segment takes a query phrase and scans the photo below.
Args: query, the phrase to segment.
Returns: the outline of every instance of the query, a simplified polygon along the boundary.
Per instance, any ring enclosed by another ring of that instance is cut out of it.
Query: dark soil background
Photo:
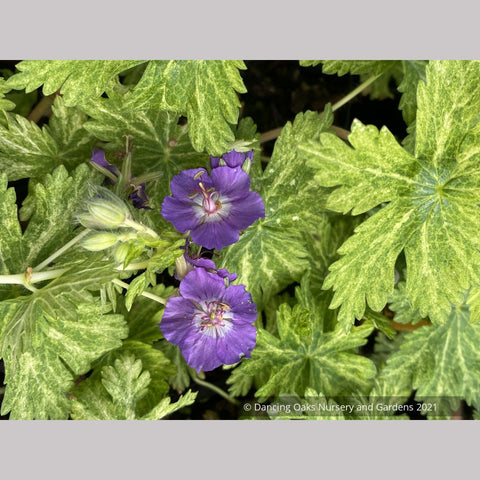
[[[301,67],[298,61],[276,61],[246,61],[247,70],[240,71],[247,89],[247,94],[241,95],[242,108],[241,117],[252,117],[258,128],[258,132],[263,133],[284,125],[288,121],[293,121],[297,113],[309,110],[322,111],[326,103],[335,103],[360,84],[359,76],[341,76],[321,74],[321,67]],[[396,91],[396,84],[391,84],[391,91],[396,96],[392,99],[370,100],[369,95],[359,95],[335,113],[334,125],[349,130],[353,119],[357,118],[366,124],[373,124],[380,128],[385,124],[400,141],[407,135],[401,113],[398,109],[399,95]],[[242,414],[241,408],[236,407],[210,390],[192,383],[191,388],[199,391],[196,403],[170,416],[176,419],[239,419]],[[231,373],[220,368],[215,371],[206,373],[206,380],[227,391],[226,380]],[[10,184],[17,190],[19,204],[26,194],[27,181],[21,180]],[[8,68],[14,72],[16,61],[0,61],[0,69]],[[264,154],[270,157],[275,141],[263,143]],[[0,385],[3,385],[4,373],[3,362],[0,361]],[[253,390],[249,396],[253,399]]]

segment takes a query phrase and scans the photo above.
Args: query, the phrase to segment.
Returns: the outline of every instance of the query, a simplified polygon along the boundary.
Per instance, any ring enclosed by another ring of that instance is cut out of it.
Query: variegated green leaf
[[[398,91],[402,93],[402,96],[399,103],[399,109],[401,109],[403,117],[407,125],[409,125],[416,119],[417,105],[417,89],[419,82],[425,82],[425,71],[428,61],[416,60],[407,60],[402,61],[403,67],[403,77],[401,81],[398,85]]]
[[[222,60],[196,61],[174,60],[169,61],[161,60],[150,62],[146,70],[127,103],[127,107],[146,110],[153,107],[159,109],[181,113],[187,116],[189,124],[189,135],[195,150],[200,152],[204,150],[213,155],[220,155],[228,151],[229,143],[235,139],[228,124],[237,124],[240,104],[237,94],[246,92],[239,70],[246,68],[242,61]]]
[[[353,74],[364,74],[369,73],[373,75],[377,75],[385,71],[394,66],[397,61],[383,60],[326,60],[322,61],[314,61],[313,64],[309,61],[314,67],[317,63],[322,63],[322,72],[328,74],[337,74],[338,76],[342,76],[348,73]],[[301,62],[301,65],[308,66],[305,62]]]
[[[254,394],[262,401],[275,394],[288,393],[303,395],[308,387],[324,392],[328,396],[342,395],[353,391],[364,392],[368,391],[376,371],[374,364],[368,359],[353,353],[353,350],[366,343],[368,335],[374,330],[371,326],[354,327],[348,334],[337,328],[334,332],[322,334],[319,324],[320,319],[298,305],[292,309],[284,303],[277,313],[279,337],[274,336],[263,329],[259,329],[256,348],[252,351],[252,359],[244,360],[240,369],[243,374],[253,375],[261,371],[270,371],[269,379]]]
[[[40,128],[33,122],[17,114],[5,113],[5,126],[0,121],[0,168],[8,177],[9,181],[30,177],[37,178],[52,171],[56,167],[63,164],[69,169],[88,161],[91,156],[91,151],[96,139],[84,129],[85,115],[77,109],[66,107],[61,97],[57,97],[52,108],[53,112],[49,124]]]
[[[15,103],[5,98],[5,94],[9,92],[12,88],[5,84],[5,79],[2,77],[0,77],[0,110],[2,110],[6,111],[11,110],[15,108]]]
[[[171,178],[182,170],[207,165],[208,161],[208,156],[194,150],[188,137],[186,125],[178,125],[179,115],[158,109],[149,107],[144,110],[125,110],[124,104],[127,97],[113,90],[108,90],[109,98],[92,101],[82,107],[91,118],[85,125],[86,130],[101,140],[107,142],[105,149],[108,152],[125,151],[125,135],[131,135],[134,148],[134,153],[132,163],[132,171],[134,176],[144,175],[155,172],[160,172],[160,179],[147,183],[146,189],[152,209],[159,210],[164,197],[170,193],[169,186]],[[121,163],[112,156],[112,163],[121,168]]]
[[[173,374],[175,369],[162,352],[148,345],[135,341],[127,340],[123,346],[107,355],[96,366],[94,374],[84,381],[72,392],[75,397],[72,408],[72,415],[74,419],[104,420],[127,419],[160,419],[159,411],[169,405],[170,399],[165,396],[169,388],[167,378]]]
[[[49,95],[60,89],[67,106],[72,106],[84,103],[93,98],[99,97],[104,91],[110,80],[120,73],[144,61],[134,60],[43,60],[28,60],[17,63],[16,68],[20,71],[8,79],[7,85],[14,89],[25,89],[27,93],[32,91],[43,85],[43,95]]]
[[[426,82],[420,82],[418,87],[417,98],[418,107],[416,125],[416,143],[415,154],[417,158],[428,160],[437,170],[441,170],[445,164],[455,159],[459,163],[467,161],[475,163],[475,158],[480,151],[479,144],[480,133],[479,90],[480,61],[431,61],[426,70]]]
[[[5,382],[7,386],[1,412],[3,416],[10,411],[10,419],[66,419],[69,414],[70,405],[66,394],[72,387],[76,376],[86,373],[90,368],[91,362],[110,349],[118,347],[128,332],[122,316],[107,314],[108,308],[93,304],[77,304],[76,319],[64,319],[59,310],[54,317],[41,308],[38,302],[22,297],[17,300],[0,303],[0,310],[2,319],[3,355],[6,367]],[[18,334],[19,324],[23,327],[22,334]]]
[[[473,141],[477,136],[476,112],[480,106],[479,86],[472,80],[480,75],[480,61],[462,63],[446,61],[430,63],[427,69],[427,85],[420,85],[417,131],[416,158],[402,150],[385,128],[378,134],[374,127],[364,127],[356,120],[349,139],[354,148],[349,147],[327,134],[321,135],[321,141],[306,142],[298,147],[306,162],[317,169],[316,179],[321,186],[340,187],[334,190],[327,203],[328,208],[345,213],[352,209],[355,215],[377,206],[383,207],[357,228],[355,234],[338,251],[344,256],[332,265],[324,286],[336,290],[331,308],[341,306],[339,318],[347,331],[355,318],[361,319],[365,310],[365,300],[375,312],[382,309],[393,290],[394,266],[398,256],[404,250],[407,264],[407,294],[413,307],[422,316],[429,316],[434,323],[443,323],[451,305],[462,301],[464,290],[480,282],[480,237],[479,233],[480,219],[480,174],[477,149]]]
[[[470,324],[468,308],[463,307],[454,307],[443,325],[425,326],[405,335],[404,340],[397,351],[391,355],[377,380],[377,384],[373,392],[375,394],[397,396],[408,396],[416,389],[416,399],[447,404],[453,409],[457,407],[460,399],[465,399],[469,405],[480,406],[480,357],[478,346],[480,339],[480,324]]]
[[[422,317],[417,310],[413,309],[411,302],[406,292],[406,284],[402,281],[397,284],[392,294],[388,296],[389,309],[395,313],[394,320],[399,323],[408,324],[410,323],[414,325],[421,321]]]

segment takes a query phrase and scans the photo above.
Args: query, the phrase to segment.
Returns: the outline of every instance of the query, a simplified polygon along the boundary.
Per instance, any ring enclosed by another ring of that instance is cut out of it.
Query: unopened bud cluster
[[[114,194],[107,189],[99,186],[91,187],[92,195],[86,202],[84,212],[78,215],[78,221],[86,228],[101,230],[106,230],[119,228],[125,226],[125,221],[131,218],[130,212],[126,204]]]
[[[136,241],[139,234],[142,235],[148,234],[155,237],[156,234],[142,224],[133,220],[129,208],[122,200],[109,190],[103,187],[97,186],[92,186],[89,199],[85,203],[84,211],[77,215],[77,220],[85,227],[92,230],[98,230],[93,232],[82,241],[82,246],[89,251],[102,251],[121,243],[116,249],[119,252],[114,255],[122,258],[123,262],[125,255],[124,251],[128,251],[128,246],[124,244],[131,240]],[[129,231],[122,233],[118,229],[132,229]]]

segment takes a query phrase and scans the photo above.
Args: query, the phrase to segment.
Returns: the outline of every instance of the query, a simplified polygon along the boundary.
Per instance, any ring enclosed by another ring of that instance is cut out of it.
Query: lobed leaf
[[[73,106],[84,103],[93,98],[99,97],[105,90],[110,80],[120,73],[136,65],[143,63],[145,61],[132,60],[26,60],[15,65],[18,71],[7,80],[7,85],[14,89],[25,89],[27,93],[32,91],[43,85],[42,91],[45,96],[52,94],[59,90],[63,96],[67,106]]]
[[[350,140],[354,148],[346,146],[327,134],[321,136],[321,141],[304,142],[299,148],[308,164],[317,169],[316,178],[320,186],[335,187],[326,204],[329,208],[344,213],[353,208],[353,213],[360,213],[377,206],[382,207],[356,229],[356,233],[338,251],[344,256],[332,265],[324,287],[336,290],[331,309],[340,306],[339,319],[347,331],[355,318],[361,319],[365,310],[365,300],[374,311],[381,311],[393,289],[394,267],[397,257],[404,250],[407,264],[407,294],[414,310],[438,324],[444,322],[451,305],[461,302],[465,290],[479,282],[480,254],[479,218],[480,180],[477,150],[473,142],[477,134],[476,112],[480,104],[480,96],[473,97],[475,91],[474,76],[480,74],[480,62],[430,62],[427,68],[427,85],[419,85],[416,157],[404,152],[385,128],[378,134],[375,127],[365,127],[354,121]],[[460,86],[466,90],[460,94]]]
[[[118,92],[108,90],[109,99],[100,98],[82,106],[83,111],[92,118],[85,125],[86,130],[99,139],[107,143],[104,148],[108,152],[124,151],[125,145],[125,134],[133,137],[134,152],[132,164],[133,177],[161,171],[163,175],[156,181],[147,183],[147,192],[152,208],[159,210],[164,197],[170,193],[169,184],[174,175],[185,169],[194,168],[207,164],[209,156],[196,152],[193,148],[187,134],[187,126],[177,124],[181,115],[150,107],[143,110],[129,110],[125,108],[126,97]]]
[[[171,363],[164,357],[163,353],[140,342],[127,341],[123,347],[105,357],[97,367],[96,372],[74,390],[75,399],[72,409],[72,416],[76,419],[103,420],[126,419],[159,419],[177,409],[192,403],[195,397],[188,392],[183,400],[179,399],[179,403],[170,406],[170,398],[165,396],[169,388],[166,380],[173,372]]]
[[[10,87],[6,85],[5,79],[2,77],[0,77],[0,110],[2,110],[6,111],[11,110],[15,108],[15,103],[5,98],[5,94],[7,94],[11,89]]]
[[[17,114],[5,113],[5,126],[0,122],[0,167],[10,181],[29,177],[36,178],[51,172],[55,168],[63,164],[70,170],[80,164],[89,160],[96,139],[83,128],[87,117],[77,109],[66,107],[62,97],[57,97],[52,108],[53,113],[48,124],[40,128],[33,122]]]
[[[443,325],[425,326],[405,335],[404,339],[398,350],[391,354],[378,378],[374,392],[396,396],[409,396],[412,390],[416,390],[415,399],[449,405],[452,410],[456,408],[461,399],[465,399],[468,404],[478,406],[480,402],[480,382],[478,373],[480,369],[480,357],[477,346],[480,339],[480,325],[470,323],[468,307],[452,307],[452,309]]]
[[[328,74],[337,74],[338,76],[342,76],[348,73],[351,74],[364,74],[369,73],[373,75],[377,75],[382,73],[394,66],[397,61],[391,60],[324,60],[322,61],[315,61],[314,64],[322,63],[322,72]],[[300,62],[302,66],[309,66],[304,63]]]
[[[402,93],[402,96],[399,103],[399,109],[402,110],[402,114],[406,124],[409,125],[415,120],[417,111],[417,89],[420,82],[425,82],[426,78],[425,71],[428,61],[420,60],[402,60],[403,70],[403,77],[401,81],[398,85],[398,91]]]
[[[75,319],[64,319],[59,310],[54,318],[33,299],[21,297],[19,299],[0,303],[0,310],[3,321],[0,330],[2,334],[2,353],[5,363],[5,382],[7,386],[1,412],[3,416],[10,411],[10,419],[67,419],[70,406],[66,393],[73,387],[75,377],[86,373],[94,360],[107,351],[120,345],[127,332],[122,316],[107,314],[108,309],[97,304],[77,304]]]
[[[439,170],[445,163],[455,159],[459,162],[468,160],[475,161],[472,157],[479,154],[478,142],[480,133],[479,126],[480,117],[479,110],[480,102],[478,92],[479,88],[478,81],[480,73],[480,61],[430,61],[426,69],[426,82],[420,82],[418,87],[417,96],[418,107],[416,125],[416,139],[415,156],[420,159],[425,159]]]
[[[230,60],[212,61],[158,60],[160,61],[150,61],[141,79],[135,88],[127,103],[127,108],[140,109],[154,108],[181,113],[187,116],[189,124],[189,135],[193,146],[198,152],[206,150],[213,155],[220,155],[228,151],[229,143],[235,139],[228,124],[237,124],[240,104],[237,94],[247,92],[238,70],[246,68],[243,62]]]
[[[299,306],[295,306],[293,310],[286,304],[282,304],[277,313],[277,319],[279,338],[262,329],[258,331],[257,343],[250,360],[244,360],[240,369],[243,374],[252,375],[262,371],[270,371],[269,379],[254,394],[262,401],[271,395],[283,393],[297,394],[303,396],[307,387],[324,392],[328,396],[347,394],[353,391],[366,392],[371,388],[371,382],[376,370],[372,361],[353,352],[358,347],[365,344],[368,336],[374,329],[370,326],[354,327],[348,335],[337,328],[334,332],[322,334],[319,324],[321,319]]]

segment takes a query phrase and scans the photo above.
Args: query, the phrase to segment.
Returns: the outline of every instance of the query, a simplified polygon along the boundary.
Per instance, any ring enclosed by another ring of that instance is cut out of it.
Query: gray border
[[[223,59],[314,59],[319,58],[422,59],[461,58],[470,59],[479,58],[477,32],[478,15],[470,14],[472,3],[466,0],[458,0],[448,8],[440,2],[405,0],[401,2],[389,2],[374,0],[332,2],[304,0],[292,2],[264,2],[256,0],[245,0],[233,4],[220,0],[170,2],[86,0],[69,4],[59,0],[42,0],[40,9],[38,2],[28,0],[20,7],[12,7],[11,15],[2,21],[2,44],[0,48],[0,58],[5,59],[93,59],[116,58],[168,59],[172,58]]]
[[[1,59],[191,58],[297,59],[302,58],[479,58],[477,31],[478,15],[471,14],[471,2],[457,0],[448,10],[441,3],[410,0],[388,4],[384,1],[311,2],[303,0],[285,4],[247,0],[230,6],[224,1],[149,2],[145,0],[108,2],[89,0],[72,4],[57,0],[44,0],[40,3],[30,0],[19,6],[11,6],[2,23]],[[0,436],[1,474],[11,473],[12,478],[41,478],[45,473],[50,478],[135,478],[160,477],[172,474],[180,478],[205,476],[238,478],[268,476],[334,475],[376,478],[417,478],[421,472],[415,461],[421,458],[430,477],[435,478],[437,473],[461,475],[461,470],[472,468],[477,453],[473,436],[477,431],[477,422],[331,422],[273,422],[251,421],[223,422],[167,422],[1,422]],[[257,461],[263,466],[258,472]]]
[[[476,467],[476,442],[461,442],[460,439],[474,435],[477,430],[476,422],[437,421],[423,422],[355,421],[347,422],[326,421],[310,422],[275,421],[265,422],[258,421],[190,422],[173,421],[147,422],[13,422],[2,422],[0,442],[2,465],[1,470],[2,478],[59,478],[72,480],[90,478],[126,478],[130,479],[161,478],[171,474],[176,478],[300,478],[307,475],[321,478],[334,474],[334,478],[420,478],[423,472],[417,462],[421,459],[429,478],[457,478],[463,469]]]

